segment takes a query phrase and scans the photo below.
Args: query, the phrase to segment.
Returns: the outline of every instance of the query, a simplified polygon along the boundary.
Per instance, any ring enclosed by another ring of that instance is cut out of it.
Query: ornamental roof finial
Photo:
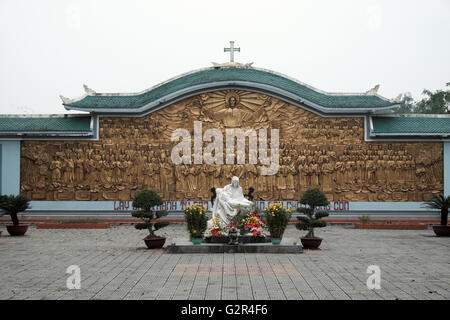
[[[96,93],[96,91],[95,91],[90,88],[85,84],[83,84],[83,87],[86,93],[86,94],[95,95]]]
[[[60,99],[62,100],[63,104],[67,103],[71,100],[70,99],[63,96],[64,95],[59,95]]]
[[[367,94],[376,94],[380,86],[378,83],[377,85],[376,85],[372,88],[365,93]]]

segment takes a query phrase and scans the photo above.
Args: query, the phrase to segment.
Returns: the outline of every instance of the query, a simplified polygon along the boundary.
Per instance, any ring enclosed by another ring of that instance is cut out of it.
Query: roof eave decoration
[[[104,95],[102,94],[97,94],[97,92],[88,87],[86,84],[83,84],[83,88],[85,92],[85,94],[77,98],[71,99],[66,97],[62,95],[59,95],[60,99],[61,99],[64,106],[75,102],[80,101],[88,96],[99,95]],[[68,110],[70,110],[71,109],[65,108]]]
[[[385,113],[394,108],[398,107],[399,97],[395,99],[387,99],[381,96],[377,92],[379,85],[364,93],[328,93],[310,86],[297,80],[270,70],[253,68],[250,64],[240,64],[234,63],[232,67],[229,63],[193,71],[168,80],[155,86],[137,93],[98,93],[84,85],[85,94],[79,98],[71,99],[60,96],[64,106],[67,110],[75,110],[106,114],[143,114],[155,111],[167,105],[201,93],[224,89],[245,89],[272,95],[297,105],[306,106],[312,110],[322,114],[362,114]]]

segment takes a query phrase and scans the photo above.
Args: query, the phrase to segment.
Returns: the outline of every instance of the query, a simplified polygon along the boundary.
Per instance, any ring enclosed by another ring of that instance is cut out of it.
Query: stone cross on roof
[[[240,46],[239,48],[235,48],[234,45],[234,41],[230,41],[230,48],[224,48],[224,52],[230,52],[230,62],[234,62],[234,52],[237,51],[235,52],[240,52]]]

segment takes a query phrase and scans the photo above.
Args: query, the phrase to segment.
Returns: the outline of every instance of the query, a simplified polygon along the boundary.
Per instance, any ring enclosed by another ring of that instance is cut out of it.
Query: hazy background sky
[[[278,71],[327,92],[365,92],[377,84],[381,85],[378,93],[391,99],[403,92],[410,92],[415,99],[420,99],[423,88],[434,90],[444,88],[446,82],[450,82],[450,0],[394,1],[316,1],[261,1],[168,0],[160,1],[94,1],[0,0],[0,113],[66,113],[58,94],[71,98],[82,96],[84,83],[98,92],[138,92],[180,74],[194,69],[211,66],[210,62],[227,62],[230,56],[222,50],[232,39],[242,52],[235,54],[235,61],[243,63],[254,62],[253,66]]]

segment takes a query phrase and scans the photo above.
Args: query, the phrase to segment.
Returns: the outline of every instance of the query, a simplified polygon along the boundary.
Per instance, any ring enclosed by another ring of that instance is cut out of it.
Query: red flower
[[[216,235],[220,235],[220,234],[219,230],[216,229],[212,229],[214,230],[211,230],[211,234]]]
[[[257,236],[261,234],[261,232],[255,229],[254,231],[253,229],[253,236]]]
[[[253,212],[250,212],[251,215],[258,218],[260,217],[260,215],[252,211]]]

